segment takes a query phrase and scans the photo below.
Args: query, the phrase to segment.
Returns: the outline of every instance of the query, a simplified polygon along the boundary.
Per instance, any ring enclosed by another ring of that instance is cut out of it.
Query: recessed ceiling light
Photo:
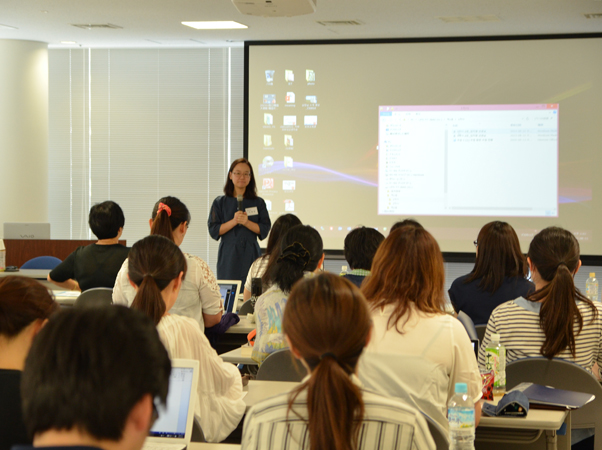
[[[0,24],[0,29],[2,29],[15,30],[19,28],[11,26],[8,25]]]
[[[182,24],[196,29],[244,29],[248,28],[247,26],[237,22],[231,21],[194,21],[192,22],[182,22]]]
[[[77,42],[73,41],[61,41],[61,44],[70,45],[77,45]]]

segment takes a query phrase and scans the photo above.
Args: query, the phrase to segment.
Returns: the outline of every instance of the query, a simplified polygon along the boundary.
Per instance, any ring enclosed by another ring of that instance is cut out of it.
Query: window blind
[[[218,243],[208,235],[206,223],[213,198],[221,194],[230,161],[242,156],[243,98],[243,48],[196,49],[49,49],[49,218],[54,239],[95,239],[87,225],[88,211],[93,204],[109,199],[115,201],[123,208],[126,219],[123,237],[130,245],[148,234],[152,207],[160,197],[171,195],[180,198],[188,207],[193,218],[181,248],[206,260],[215,271]]]

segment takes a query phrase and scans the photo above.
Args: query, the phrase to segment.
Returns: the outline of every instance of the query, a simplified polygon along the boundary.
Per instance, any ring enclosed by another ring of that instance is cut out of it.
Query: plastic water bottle
[[[587,298],[593,301],[598,301],[598,281],[595,277],[595,272],[594,274],[593,272],[589,274],[589,278],[586,281],[586,294]]]
[[[494,401],[500,398],[505,394],[506,388],[506,349],[500,342],[500,334],[492,334],[490,343],[486,348],[485,356],[486,358],[485,367],[486,369],[494,372],[494,384],[493,389]]]
[[[448,415],[450,446],[450,450],[474,450],[475,426],[475,414],[474,403],[468,395],[466,383],[455,383],[455,393],[448,403]]]

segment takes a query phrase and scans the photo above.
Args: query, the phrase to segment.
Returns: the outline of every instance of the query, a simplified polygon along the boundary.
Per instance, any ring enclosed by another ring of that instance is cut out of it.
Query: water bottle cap
[[[493,342],[499,342],[501,338],[500,334],[494,333],[491,336],[492,343]]]
[[[595,278],[595,273],[593,272],[591,273],[589,273],[589,275],[591,278]]]
[[[467,393],[467,383],[456,383],[455,386],[455,393],[458,393],[463,394]]]

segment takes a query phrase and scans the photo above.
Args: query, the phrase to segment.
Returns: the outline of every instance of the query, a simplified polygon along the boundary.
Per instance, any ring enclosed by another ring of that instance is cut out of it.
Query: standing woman
[[[236,160],[231,164],[224,189],[224,195],[216,198],[213,203],[208,220],[208,227],[211,237],[216,240],[221,239],[218,252],[217,273],[217,279],[241,280],[243,286],[250,266],[261,254],[257,239],[263,240],[267,237],[271,224],[269,216],[264,200],[257,196],[256,183],[250,162],[245,157]],[[239,197],[241,200],[239,209]]]
[[[475,266],[470,273],[454,280],[449,290],[449,296],[456,312],[463,311],[473,320],[474,324],[486,324],[493,310],[502,303],[520,297],[525,297],[535,289],[534,285],[525,278],[528,269],[526,259],[522,253],[516,232],[507,222],[495,221],[486,224],[481,229],[475,242],[476,250]]]

